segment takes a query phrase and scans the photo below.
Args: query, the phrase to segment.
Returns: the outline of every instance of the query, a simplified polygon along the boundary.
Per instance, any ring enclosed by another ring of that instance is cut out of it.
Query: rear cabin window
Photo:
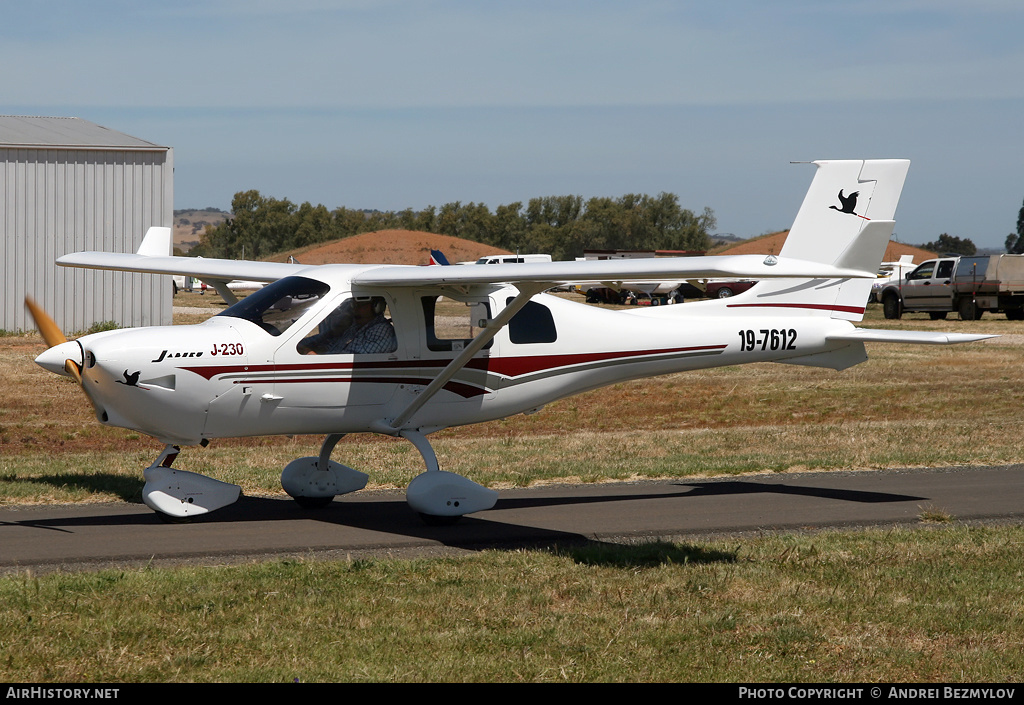
[[[509,321],[509,335],[511,342],[515,344],[552,343],[556,341],[557,335],[553,317],[549,309],[540,303],[530,301]],[[506,306],[515,299],[511,297],[506,300]]]

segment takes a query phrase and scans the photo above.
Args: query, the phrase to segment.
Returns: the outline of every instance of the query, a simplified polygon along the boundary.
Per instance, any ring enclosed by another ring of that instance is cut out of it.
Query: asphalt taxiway
[[[212,564],[288,556],[332,557],[440,553],[592,541],[693,540],[712,535],[921,524],[923,518],[935,517],[954,522],[1024,522],[1024,465],[1011,466],[850,472],[842,471],[579,485],[559,485],[502,491],[495,508],[468,516],[451,526],[429,527],[406,505],[402,491],[366,491],[338,498],[323,510],[303,510],[287,498],[244,497],[234,505],[185,523],[167,523],[145,506],[121,503],[0,507],[0,571],[76,569],[147,564]]]

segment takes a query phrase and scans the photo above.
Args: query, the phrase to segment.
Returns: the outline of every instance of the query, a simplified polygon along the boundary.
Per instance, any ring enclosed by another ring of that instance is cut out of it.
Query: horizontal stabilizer
[[[850,341],[919,344],[929,344],[944,345],[974,342],[1000,336],[988,334],[969,334],[942,332],[872,329],[854,328],[851,332],[828,335],[826,340],[833,341]]]

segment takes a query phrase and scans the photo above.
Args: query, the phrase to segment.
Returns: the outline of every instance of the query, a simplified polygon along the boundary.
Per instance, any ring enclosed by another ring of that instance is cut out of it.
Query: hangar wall
[[[23,304],[26,294],[38,300],[66,333],[82,331],[99,322],[113,321],[121,326],[165,325],[171,322],[171,288],[169,277],[57,267],[56,258],[70,252],[93,250],[135,252],[149,226],[171,226],[173,221],[173,154],[170,148],[157,146],[83,121],[54,123],[54,118],[41,118],[28,126],[43,129],[28,136],[14,128],[5,131],[4,117],[0,117],[0,304],[0,330],[25,331],[35,327]],[[53,133],[51,145],[46,129],[49,124],[72,127]],[[32,118],[20,118],[19,127]]]

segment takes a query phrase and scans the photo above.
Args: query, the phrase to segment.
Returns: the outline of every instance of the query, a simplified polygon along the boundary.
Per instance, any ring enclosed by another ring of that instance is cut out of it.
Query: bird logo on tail
[[[855,191],[848,195],[844,195],[843,189],[840,189],[838,196],[841,206],[831,205],[829,208],[843,213],[855,215],[866,220],[871,220],[863,216],[855,213],[859,191]]]

